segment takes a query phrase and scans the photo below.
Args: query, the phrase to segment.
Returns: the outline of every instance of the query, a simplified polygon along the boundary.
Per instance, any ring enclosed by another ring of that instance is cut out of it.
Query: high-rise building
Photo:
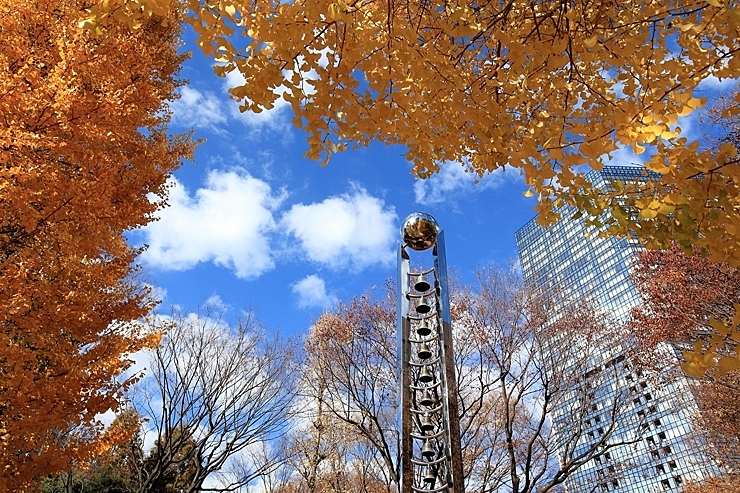
[[[609,433],[608,442],[625,444],[593,457],[565,482],[566,491],[574,493],[608,491],[622,492],[682,491],[685,483],[717,475],[721,472],[704,453],[691,429],[692,417],[697,411],[688,380],[678,372],[651,372],[636,365],[624,347],[606,344],[596,350],[588,365],[568,368],[568,361],[563,362],[567,371],[582,372],[584,382],[591,382],[593,399],[586,404],[565,400],[555,407],[552,417],[554,432],[564,435],[575,426],[583,428],[575,450],[568,450],[571,456],[579,454],[578,447],[587,450]],[[598,236],[598,230],[587,228],[582,219],[571,219],[577,211],[572,207],[559,209],[562,219],[550,228],[543,228],[533,219],[515,233],[524,278],[543,290],[557,289],[562,300],[589,299],[616,320],[624,321],[640,300],[628,276],[636,254],[642,248],[637,241]],[[608,189],[613,181],[643,181],[647,179],[641,167],[605,167],[602,171],[589,173],[588,178],[597,188]],[[678,364],[673,349],[667,347],[655,349],[665,361],[667,368]],[[605,431],[605,420],[610,411],[614,426]],[[578,422],[574,422],[573,406],[589,406],[577,412]],[[617,413],[615,403],[620,399],[622,404]]]

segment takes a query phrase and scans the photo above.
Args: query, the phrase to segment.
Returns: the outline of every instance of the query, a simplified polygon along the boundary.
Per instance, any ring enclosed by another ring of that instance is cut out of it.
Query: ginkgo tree
[[[650,247],[667,247],[672,239],[698,247],[713,260],[740,266],[740,168],[735,147],[729,143],[716,151],[703,151],[682,132],[680,119],[705,104],[696,89],[704,79],[740,77],[737,2],[724,0],[645,0],[641,1],[589,0],[458,0],[434,1],[408,0],[252,0],[188,0],[189,18],[201,48],[218,62],[214,69],[220,76],[237,70],[246,81],[230,91],[244,111],[260,112],[272,108],[280,97],[291,104],[297,126],[306,130],[309,145],[308,158],[326,161],[332,153],[377,141],[405,145],[416,174],[423,179],[438,170],[441,163],[458,162],[478,176],[508,166],[521,171],[529,187],[528,194],[537,194],[541,222],[546,225],[558,219],[556,206],[568,202],[597,216],[604,211],[614,212],[607,233],[636,235]],[[661,175],[660,181],[609,191],[594,191],[584,178],[584,169],[599,169],[615,151],[631,147],[649,169]],[[153,12],[165,12],[176,3],[172,0],[103,0],[81,17],[80,26],[96,31],[112,18],[126,20],[133,28]],[[625,205],[637,208],[637,214],[623,214]]]
[[[140,29],[133,31],[123,24],[107,23],[102,37],[78,28],[77,21],[87,3],[67,0],[0,1],[0,174],[0,491],[23,491],[30,482],[84,461],[124,437],[125,430],[104,430],[96,415],[117,406],[128,381],[117,378],[132,364],[128,355],[158,342],[158,336],[134,322],[152,309],[156,302],[137,276],[134,260],[140,251],[128,244],[123,233],[152,221],[156,210],[164,205],[167,179],[195,147],[188,134],[167,136],[168,104],[180,82],[176,78],[183,56],[177,52],[180,25],[176,13],[146,19]]]

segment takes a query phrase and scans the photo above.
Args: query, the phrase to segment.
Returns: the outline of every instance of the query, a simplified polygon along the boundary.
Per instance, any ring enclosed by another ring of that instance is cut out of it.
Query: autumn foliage
[[[595,216],[611,210],[609,233],[636,235],[650,247],[666,248],[673,239],[702,248],[712,260],[740,266],[739,162],[736,147],[729,142],[718,150],[706,150],[682,132],[680,119],[706,104],[697,86],[709,78],[737,79],[740,74],[738,29],[740,14],[735,3],[717,0],[697,1],[532,0],[492,2],[466,0],[440,1],[322,0],[286,2],[279,0],[234,1],[190,0],[188,20],[198,35],[198,44],[219,62],[214,68],[220,76],[237,70],[246,81],[230,91],[243,110],[259,112],[272,108],[280,97],[292,105],[296,125],[308,133],[308,158],[327,160],[332,153],[377,141],[404,145],[418,177],[427,177],[447,161],[458,162],[478,176],[508,166],[524,174],[530,193],[539,195],[540,220],[548,225],[559,217],[554,207],[566,202]],[[635,159],[662,177],[658,183],[614,191],[592,190],[583,173],[584,166],[599,170],[615,151],[625,148],[642,155]],[[101,0],[80,24],[95,31],[111,19],[124,19],[134,28],[149,14],[170,9],[175,0]],[[625,197],[640,214],[624,214]],[[738,114],[737,103],[726,114]]]
[[[584,382],[582,373],[571,368],[586,368],[597,354],[599,344],[615,346],[625,343],[623,332],[608,322],[591,303],[583,300],[573,306],[554,305],[528,288],[513,270],[496,267],[477,271],[478,281],[472,286],[454,286],[450,294],[465,490],[472,493],[501,492],[527,493],[560,491],[564,482],[582,468],[591,467],[593,485],[615,478],[623,464],[602,467],[597,479],[593,459],[620,447],[630,448],[639,440],[638,431],[623,428],[633,399],[622,394],[602,408],[602,436],[595,440],[588,439],[588,411],[595,402],[595,391],[611,384],[617,364]],[[296,471],[279,491],[317,493],[323,491],[368,491],[373,493],[397,491],[400,476],[398,431],[396,419],[399,404],[396,347],[396,316],[394,294],[389,291],[385,296],[376,298],[370,293],[355,298],[320,316],[307,337],[301,415],[307,425],[291,436],[292,464]],[[565,409],[556,423],[547,417],[567,398],[583,404]],[[553,337],[562,336],[568,334],[562,347],[552,347]],[[564,372],[563,361],[572,362]]]
[[[702,377],[695,387],[695,396],[701,410],[697,420],[701,432],[711,445],[708,450],[718,462],[735,471],[740,465],[740,407],[740,366],[739,331],[729,332],[731,326],[736,328],[740,301],[740,270],[721,264],[712,263],[699,255],[686,256],[677,244],[668,251],[641,251],[632,279],[644,302],[632,311],[632,324],[641,337],[642,343],[651,346],[667,342],[682,348],[685,360],[682,366],[689,375]],[[701,491],[738,491],[738,489],[723,489],[722,482],[730,480],[721,478],[710,482]]]
[[[699,484],[690,484],[684,489],[684,493],[740,493],[740,477],[737,475],[720,478],[712,478]]]
[[[644,305],[633,311],[635,323],[645,335],[643,339],[647,344],[654,345],[662,341],[693,342],[704,331],[710,331],[710,318],[731,319],[734,313],[733,304],[740,302],[740,271],[725,265],[712,263],[698,255],[686,256],[678,245],[674,245],[669,251],[643,251],[639,253],[636,268],[632,275],[632,280],[645,301]]]
[[[644,344],[653,346],[661,342],[670,342],[684,346],[686,362],[682,365],[685,371],[693,376],[701,376],[708,368],[718,364],[720,373],[740,369],[740,326],[740,271],[725,264],[712,263],[698,254],[686,256],[678,245],[674,244],[670,251],[641,251],[632,279],[643,300],[643,304],[632,311],[633,323]]]
[[[111,434],[103,434],[95,415],[117,406],[122,386],[116,379],[130,364],[125,355],[156,343],[158,338],[132,322],[151,310],[154,302],[135,276],[134,260],[139,251],[127,245],[123,233],[152,221],[155,211],[164,204],[167,177],[193,149],[189,136],[166,136],[167,104],[178,84],[175,77],[183,57],[176,52],[178,23],[173,11],[169,20],[152,16],[136,32],[110,22],[100,37],[76,28],[79,16],[89,5],[82,2],[54,0],[3,0],[0,4],[0,162],[0,465],[0,491],[19,491],[32,480],[82,461],[119,438]]]

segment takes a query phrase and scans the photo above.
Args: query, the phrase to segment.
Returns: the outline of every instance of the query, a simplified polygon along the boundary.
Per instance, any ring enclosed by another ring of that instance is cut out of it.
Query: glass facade
[[[602,440],[604,432],[611,433],[606,443],[634,442],[596,455],[565,482],[567,492],[641,492],[682,491],[684,483],[719,474],[719,470],[704,454],[691,429],[692,417],[697,411],[688,380],[678,372],[668,371],[657,374],[638,367],[619,345],[605,345],[596,350],[585,369],[581,363],[571,371],[584,373],[583,380],[594,397],[586,409],[580,409],[578,423],[573,422],[574,407],[579,405],[576,398],[558,403],[551,418],[556,432],[567,436],[571,426],[583,427],[584,431],[575,450],[577,456],[579,446],[585,450]],[[633,260],[641,245],[633,240],[599,237],[597,230],[587,228],[582,220],[572,218],[577,211],[569,206],[559,209],[562,219],[550,228],[543,228],[533,219],[515,233],[524,278],[544,290],[556,288],[566,302],[586,298],[594,301],[599,308],[616,320],[624,320],[640,300],[628,276]],[[647,179],[641,167],[605,167],[602,171],[589,173],[588,178],[598,188],[609,189],[612,181],[643,181]],[[665,361],[666,368],[677,367],[677,360],[671,347],[656,348],[656,354]],[[618,414],[604,415],[614,411],[616,399],[628,399]],[[614,429],[605,426],[611,416]]]

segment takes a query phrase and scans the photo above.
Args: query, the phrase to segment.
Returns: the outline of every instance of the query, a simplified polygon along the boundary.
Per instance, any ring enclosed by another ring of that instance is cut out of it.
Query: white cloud
[[[292,290],[298,297],[298,307],[303,308],[319,307],[322,308],[329,308],[336,303],[336,296],[327,293],[324,280],[315,275],[310,275],[292,285]]]
[[[697,90],[702,91],[709,91],[728,92],[737,90],[739,82],[737,79],[729,79],[731,78],[720,79],[715,76],[711,75],[702,80],[698,85]]]
[[[448,162],[440,165],[440,171],[426,179],[416,181],[414,185],[415,199],[418,204],[427,205],[437,204],[453,200],[461,195],[499,187],[504,183],[505,177],[503,169],[499,169],[491,173],[485,175],[481,178],[477,174],[466,172],[464,167],[460,163]]]
[[[187,270],[202,262],[212,261],[218,265],[233,269],[238,278],[254,278],[275,267],[268,236],[274,228],[273,212],[278,208],[284,197],[280,194],[275,195],[268,184],[241,171],[212,171],[208,174],[206,184],[191,197],[188,192],[177,180],[173,179],[169,199],[170,207],[159,212],[160,220],[149,224],[143,231],[149,249],[142,254],[142,259],[151,266],[169,270]]]
[[[209,128],[213,130],[217,130],[219,125],[224,125],[227,121],[226,113],[224,110],[222,101],[214,94],[206,91],[202,92],[188,86],[180,88],[180,98],[174,101],[170,104],[170,108],[173,113],[172,119],[174,123],[184,126],[196,128]]]
[[[649,157],[649,153],[647,152],[640,154],[635,154],[631,146],[625,145],[618,145],[616,150],[613,151],[607,155],[602,156],[602,162],[605,164],[615,166],[641,166]]]
[[[222,298],[218,294],[214,294],[207,298],[203,305],[216,309],[226,310],[231,307],[224,302]]]
[[[393,247],[396,236],[394,224],[397,217],[393,207],[386,207],[383,201],[369,195],[363,188],[354,188],[352,192],[341,196],[328,198],[322,202],[307,205],[301,204],[294,205],[282,218],[281,225],[299,240],[301,246],[310,260],[334,268],[352,267],[359,270],[375,264],[390,265],[394,262]]]
[[[265,127],[275,131],[287,132],[290,128],[291,124],[288,119],[289,104],[281,96],[275,101],[273,109],[265,110],[259,113],[249,112],[241,112],[235,100],[229,101],[229,112],[231,117],[247,126],[253,129]],[[241,73],[235,70],[226,74],[225,81],[225,90],[245,84],[245,80]],[[276,91],[281,95],[283,91]]]
[[[207,128],[218,133],[226,133],[224,126],[231,122],[240,122],[254,131],[263,129],[284,133],[288,132],[292,126],[289,120],[289,104],[282,98],[277,99],[273,108],[260,113],[246,112],[239,112],[239,104],[228,95],[229,88],[244,84],[244,79],[236,70],[226,75],[224,86],[220,95],[209,91],[200,91],[190,86],[182,87],[179,92],[181,97],[170,104],[173,124],[199,129]]]
[[[100,413],[95,416],[95,420],[100,422],[106,427],[110,426],[117,416],[115,410],[110,409],[103,413]]]
[[[149,360],[149,350],[144,349],[137,352],[127,355],[127,359],[132,361],[131,365],[121,376],[121,380],[123,380],[134,377],[145,376],[148,374]]]

